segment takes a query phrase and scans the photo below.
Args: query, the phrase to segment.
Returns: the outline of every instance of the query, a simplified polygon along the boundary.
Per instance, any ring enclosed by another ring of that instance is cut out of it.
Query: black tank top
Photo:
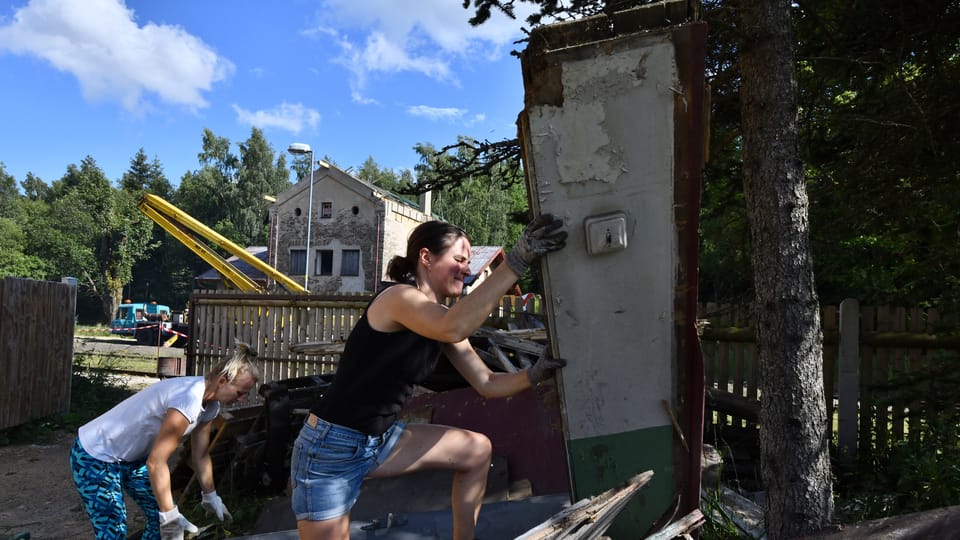
[[[365,312],[347,338],[337,371],[330,386],[311,411],[323,420],[375,436],[384,433],[396,419],[413,390],[414,385],[423,382],[435,369],[443,344],[408,330],[386,333],[371,329]]]

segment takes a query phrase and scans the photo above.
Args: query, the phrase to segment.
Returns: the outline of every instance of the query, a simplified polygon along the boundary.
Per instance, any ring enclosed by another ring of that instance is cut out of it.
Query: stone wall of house
[[[395,255],[404,255],[408,235],[413,228],[426,219],[426,215],[416,209],[389,198],[365,197],[326,176],[314,181],[310,250],[314,255],[310,262],[309,290],[315,294],[329,294],[373,291],[384,277],[388,262]],[[305,276],[290,273],[291,250],[305,248],[309,200],[306,188],[273,208],[271,218],[275,230],[270,258],[276,261],[276,268],[301,284]],[[360,250],[360,276],[341,276],[342,250]],[[332,276],[316,276],[316,254],[320,250],[331,250],[333,255]],[[331,217],[323,218],[323,203],[331,203]]]
[[[383,267],[384,275],[390,259],[395,255],[405,255],[408,237],[411,231],[421,223],[429,219],[427,215],[418,210],[391,200],[384,200],[384,207],[386,214],[384,222],[383,251],[385,258]]]

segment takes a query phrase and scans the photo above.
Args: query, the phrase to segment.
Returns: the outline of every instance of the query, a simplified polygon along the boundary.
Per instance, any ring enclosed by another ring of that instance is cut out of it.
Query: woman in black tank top
[[[406,424],[396,419],[415,386],[431,374],[442,351],[469,384],[485,397],[507,397],[531,387],[565,362],[545,354],[529,370],[506,374],[490,371],[467,340],[485,321],[503,295],[537,258],[563,247],[567,236],[561,220],[543,214],[527,225],[507,259],[475,289],[461,299],[464,278],[470,274],[470,242],[462,228],[438,221],[423,223],[410,234],[405,255],[392,258],[386,271],[395,284],[383,290],[372,300],[348,338],[333,383],[314,407],[296,441],[291,461],[294,509],[301,539],[349,539],[349,513],[364,477],[388,477],[436,468],[453,470],[452,505],[455,540],[472,540],[490,466],[492,451],[490,440],[482,434],[458,428],[428,424]],[[443,305],[444,298],[460,298],[450,309]]]

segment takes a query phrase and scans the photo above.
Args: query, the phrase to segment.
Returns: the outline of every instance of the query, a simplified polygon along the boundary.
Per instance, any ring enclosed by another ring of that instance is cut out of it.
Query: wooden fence
[[[75,318],[75,286],[71,284],[5,277],[0,284],[0,429],[15,426],[37,418],[68,411],[70,404],[70,388],[72,372],[72,353]]]
[[[822,306],[824,391],[827,397],[828,429],[842,454],[851,456],[878,446],[884,446],[920,433],[920,422],[929,422],[945,412],[935,387],[946,382],[945,376],[955,374],[960,340],[956,335],[957,322],[954,317],[943,317],[937,309],[890,307],[860,307],[856,300],[847,300],[839,306]],[[747,405],[759,402],[759,367],[749,307],[707,304],[699,306],[700,318],[709,321],[701,340],[708,392],[724,390]],[[755,427],[756,417],[750,414],[736,414],[737,407],[717,407],[707,417],[707,422],[719,426]]]
[[[228,291],[194,293],[191,297],[189,311],[191,344],[187,352],[187,374],[205,374],[213,365],[231,354],[236,340],[250,343],[257,351],[263,377],[260,384],[286,379],[334,373],[338,355],[315,355],[292,352],[291,346],[312,342],[338,343],[343,341],[356,323],[372,296],[368,294],[334,296],[274,295],[267,299],[262,295],[239,294]],[[522,319],[524,314],[539,313],[542,304],[539,298],[527,296],[505,296],[490,318],[490,326],[506,327],[508,322]]]

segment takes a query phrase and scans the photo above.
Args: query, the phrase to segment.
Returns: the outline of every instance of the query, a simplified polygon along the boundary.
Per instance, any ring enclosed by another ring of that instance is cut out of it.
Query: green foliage
[[[47,190],[39,184],[33,187],[46,195],[41,199],[24,198],[18,202],[21,210],[20,227],[26,234],[21,253],[46,262],[41,266],[32,263],[29,257],[19,257],[15,264],[35,274],[43,270],[45,279],[59,280],[62,275],[78,277],[78,295],[99,304],[100,320],[109,319],[118,300],[122,284],[130,280],[132,265],[148,251],[150,222],[136,211],[135,202],[128,193],[114,190],[92,157],[86,157],[79,167],[70,164],[65,175]]]
[[[698,529],[700,536],[703,540],[739,540],[743,538],[743,534],[734,522],[725,514],[719,490],[706,490],[700,501],[700,508],[705,520],[704,524]]]
[[[50,272],[50,266],[47,261],[39,257],[25,253],[26,243],[26,235],[17,222],[5,217],[0,217],[0,278],[7,276],[36,279],[42,279]]]
[[[461,136],[458,143],[439,150],[424,142],[414,147],[422,159],[417,168],[419,186],[430,186],[433,190],[433,212],[467,231],[473,245],[502,246],[509,252],[528,220],[527,194],[518,160],[506,149],[510,146],[508,140],[499,150],[491,151],[487,144]],[[532,272],[522,277],[519,284],[522,291],[540,291],[539,277]]]
[[[817,276],[822,295],[832,299],[844,293],[871,302],[916,303],[926,301],[958,302],[960,294],[953,277],[960,272],[960,247],[955,240],[960,218],[956,212],[960,196],[955,188],[960,168],[960,128],[954,120],[960,115],[960,105],[953,96],[960,81],[960,15],[953,1],[935,0],[904,11],[900,2],[884,0],[867,4],[832,2],[809,5],[797,18],[803,60],[800,73],[802,145],[810,183],[812,232],[817,256]]]
[[[957,356],[938,357],[930,371],[921,376],[906,376],[893,381],[890,386],[891,391],[900,393],[903,400],[923,405],[911,409],[910,431],[906,439],[887,444],[874,444],[873,448],[859,450],[858,463],[848,468],[840,468],[837,474],[837,518],[843,522],[854,522],[960,504],[960,399],[955,392],[960,376],[956,371]]]
[[[260,130],[254,128],[246,141],[238,143],[239,153],[232,153],[230,140],[205,129],[202,135],[202,151],[198,156],[201,168],[184,174],[175,192],[164,191],[167,183],[154,178],[132,182],[131,187],[143,185],[145,190],[169,201],[201,223],[242,247],[266,244],[269,201],[264,200],[263,195],[276,195],[290,187],[289,175],[285,154],[276,155]],[[140,260],[135,269],[133,280],[127,286],[125,296],[140,300],[155,300],[178,309],[186,305],[193,286],[193,278],[209,268],[209,264],[158,226],[153,228],[153,243],[158,246],[149,258]],[[131,162],[130,175],[139,178],[145,176],[145,156],[138,154]],[[308,172],[308,163],[295,161],[294,166]],[[149,170],[156,171],[159,167],[151,166]]]
[[[356,177],[393,193],[399,193],[405,186],[408,182],[403,181],[409,179],[409,171],[404,171],[408,175],[399,175],[394,171],[390,169],[382,168],[375,162],[371,155],[365,161],[356,174]]]
[[[524,216],[526,209],[526,191],[518,171],[506,164],[494,164],[487,173],[477,172],[445,186],[433,195],[433,211],[446,220],[463,228],[467,231],[474,245],[494,245],[511,247],[525,224],[525,218],[514,221],[515,216]],[[451,168],[451,162],[468,162],[474,160],[476,151],[468,146],[459,146],[451,153],[439,153],[431,144],[421,144],[416,147],[423,163],[418,166],[418,181],[431,184]]]
[[[233,519],[225,523],[218,522],[215,517],[207,515],[205,510],[201,506],[201,499],[199,490],[186,499],[181,507],[181,512],[193,523],[200,527],[208,525],[212,526],[193,538],[197,540],[214,540],[247,535],[251,533],[261,512],[271,497],[218,489],[218,493],[229,510]]]

